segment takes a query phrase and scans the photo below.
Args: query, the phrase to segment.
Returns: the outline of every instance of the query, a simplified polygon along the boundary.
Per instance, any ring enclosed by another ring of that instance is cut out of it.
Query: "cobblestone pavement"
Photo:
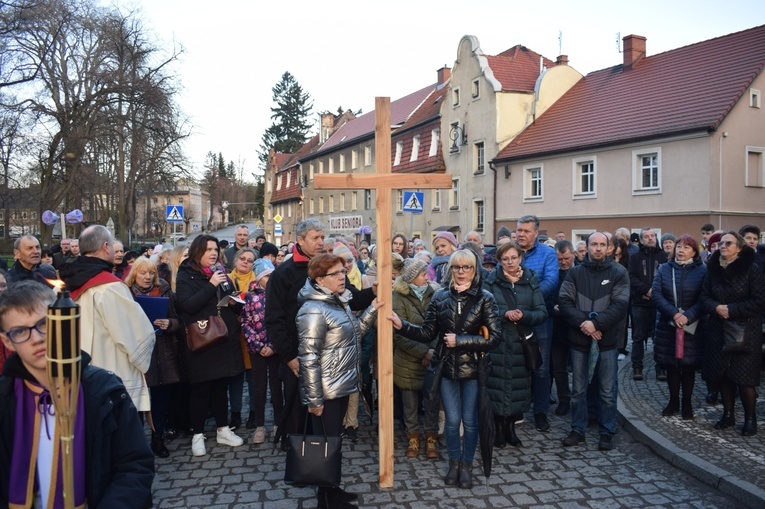
[[[762,433],[757,437],[757,446],[729,430],[722,438],[713,431],[709,421],[716,420],[720,407],[708,409],[698,402],[696,420],[690,423],[659,417],[666,398],[665,383],[634,382],[624,374],[631,370],[628,362],[621,362],[619,407],[625,419],[614,441],[614,451],[597,451],[597,428],[588,429],[586,445],[564,449],[560,442],[570,429],[569,419],[550,415],[552,431],[543,434],[535,431],[529,414],[517,432],[525,447],[495,450],[492,476],[486,481],[474,466],[476,485],[472,490],[445,487],[441,479],[447,467],[444,447],[440,460],[405,459],[404,433],[397,427],[394,489],[378,489],[377,433],[363,416],[357,444],[344,443],[343,488],[360,495],[359,508],[455,508],[516,507],[573,509],[580,508],[655,507],[678,508],[714,508],[763,507],[751,494],[758,488],[745,480],[762,475],[763,452]],[[213,423],[208,423],[207,456],[195,458],[190,455],[190,437],[180,437],[169,443],[170,459],[156,459],[157,473],[154,484],[154,500],[156,508],[316,508],[314,489],[288,487],[283,483],[284,453],[273,451],[270,444],[244,446],[237,448],[215,445]],[[743,472],[734,471],[731,456],[742,456],[738,464]],[[700,382],[696,395],[703,401],[705,387]],[[690,448],[697,457],[683,451]]]
[[[722,403],[712,406],[705,402],[707,391],[701,376],[697,374],[693,397],[694,419],[686,422],[679,417],[662,417],[660,413],[669,400],[667,384],[656,380],[652,351],[649,347],[644,364],[645,381],[633,381],[631,375],[632,371],[630,361],[623,361],[619,375],[619,397],[618,408],[621,415],[623,427],[639,441],[674,465],[707,484],[735,497],[747,506],[765,508],[765,431],[761,426],[758,434],[753,437],[741,437],[740,431],[744,418],[740,400],[736,401],[736,428],[719,431],[712,428],[722,414]],[[762,396],[765,386],[761,381],[756,409],[759,423],[765,422],[765,401]]]

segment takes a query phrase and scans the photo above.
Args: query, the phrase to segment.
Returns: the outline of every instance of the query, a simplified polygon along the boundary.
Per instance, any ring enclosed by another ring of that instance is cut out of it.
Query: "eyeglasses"
[[[20,344],[30,340],[32,328],[34,329],[43,336],[45,336],[47,331],[47,324],[45,317],[32,326],[15,328],[8,331],[1,332],[6,335],[13,344]]]
[[[240,257],[239,260],[246,263],[251,264],[256,260],[247,258]]]
[[[724,246],[728,247],[737,243],[734,241],[722,241],[718,244],[720,244],[720,246]]]
[[[455,265],[450,268],[455,272],[468,272],[474,269],[474,268],[475,267],[466,265],[464,266],[459,266]]]
[[[344,270],[340,270],[330,273],[327,274],[323,277],[343,277],[343,278],[348,274],[348,270],[342,269]]]
[[[518,261],[522,258],[519,256],[513,256],[509,257],[504,257],[499,260],[504,264],[505,264]]]

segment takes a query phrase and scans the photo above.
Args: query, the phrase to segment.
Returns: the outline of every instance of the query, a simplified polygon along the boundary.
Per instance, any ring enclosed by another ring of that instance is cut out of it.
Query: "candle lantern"
[[[47,369],[50,391],[55,411],[56,425],[59,432],[62,467],[63,493],[64,506],[68,509],[74,507],[73,446],[76,412],[80,386],[81,364],[80,333],[80,318],[79,307],[72,299],[69,291],[59,291],[54,303],[48,307],[46,318],[47,330]]]

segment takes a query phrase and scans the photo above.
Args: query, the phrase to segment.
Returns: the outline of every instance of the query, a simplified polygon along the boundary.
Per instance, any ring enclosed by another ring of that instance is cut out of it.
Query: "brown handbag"
[[[205,320],[200,320],[193,322],[186,327],[186,331],[187,345],[190,351],[195,353],[205,351],[222,344],[228,337],[228,332],[227,327],[223,319],[220,315],[220,308],[218,308],[218,314],[212,315]]]

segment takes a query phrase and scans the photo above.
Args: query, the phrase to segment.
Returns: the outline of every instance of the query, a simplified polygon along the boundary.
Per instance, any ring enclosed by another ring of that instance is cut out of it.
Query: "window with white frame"
[[[746,146],[746,167],[745,186],[750,187],[757,187],[761,188],[765,187],[765,147],[758,147]]]
[[[277,176],[277,184],[276,191],[281,190],[282,182],[282,176],[281,174]]]
[[[372,149],[371,145],[367,145],[364,150],[365,164],[365,166],[370,166],[372,163]]]
[[[597,231],[593,229],[573,229],[572,232],[572,244],[575,244],[580,241],[586,241],[589,235]]]
[[[420,145],[420,135],[418,135],[413,137],[412,144],[412,152],[410,158],[410,162],[417,161]]]
[[[474,200],[474,218],[475,230],[479,232],[483,232],[485,228],[485,209],[483,200]]]
[[[474,143],[474,174],[478,175],[484,173],[485,162],[485,158],[484,141]]]
[[[319,161],[318,168],[318,172],[319,174],[323,174],[324,172],[324,163],[323,161]]]
[[[761,91],[757,89],[750,88],[750,102],[749,106],[753,108],[761,108]]]
[[[396,211],[398,213],[403,213],[403,190],[396,190],[395,193],[396,193],[395,197]]]
[[[353,191],[351,195],[351,209],[355,211],[358,208],[357,203],[357,199],[358,193],[357,191]]]
[[[460,104],[460,91],[459,87],[457,87],[452,89],[452,106],[457,108]]]
[[[632,195],[653,194],[657,194],[661,193],[661,148],[649,148],[642,150],[636,150],[632,152],[633,191]]]
[[[529,165],[524,167],[524,201],[527,202],[543,200],[543,165]]]
[[[328,158],[328,170],[329,174],[333,174],[334,172],[334,159],[335,158],[332,157]]]
[[[346,209],[346,195],[345,193],[341,193],[340,196],[340,211],[345,211]]]
[[[310,215],[314,215],[315,213],[315,205],[314,198],[310,198],[309,203],[309,213]]]
[[[340,172],[344,172],[345,170],[345,156],[344,154],[340,154],[339,157],[339,170]]]
[[[314,179],[314,171],[315,171],[313,162],[309,163],[309,180],[313,181]]]
[[[319,200],[319,212],[320,214],[324,213],[324,197],[320,197]]]
[[[329,213],[333,213],[334,211],[334,195],[329,195],[328,202],[328,211]]]
[[[452,188],[450,194],[450,201],[449,206],[451,210],[459,210],[459,191],[460,193],[459,184],[460,186],[459,178],[454,178],[456,179],[452,179]]]
[[[372,208],[372,191],[370,190],[364,190],[364,204],[365,210],[371,210]]]
[[[441,209],[441,190],[439,189],[436,189],[432,190],[432,204],[433,202],[432,210],[435,211],[440,211]]]
[[[286,183],[285,188],[289,188],[290,187],[291,179],[291,173],[289,170],[286,174]]]
[[[178,201],[179,204],[183,204],[184,202],[184,198],[179,196]]]
[[[291,200],[287,205],[287,217],[292,217],[293,206],[293,202]]]
[[[351,151],[351,169],[357,169],[358,167],[358,151],[359,150],[355,149]]]
[[[472,81],[471,91],[472,99],[476,99],[480,97],[480,79],[476,79]]]
[[[573,198],[576,199],[596,198],[596,156],[576,158],[572,161],[573,182],[572,180]]]
[[[400,165],[401,161],[401,157],[403,150],[403,141],[398,141],[396,144],[396,149],[393,166]]]
[[[435,156],[437,153],[438,144],[440,139],[440,129],[433,129],[431,132],[431,140],[429,152],[428,156],[431,157]]]

